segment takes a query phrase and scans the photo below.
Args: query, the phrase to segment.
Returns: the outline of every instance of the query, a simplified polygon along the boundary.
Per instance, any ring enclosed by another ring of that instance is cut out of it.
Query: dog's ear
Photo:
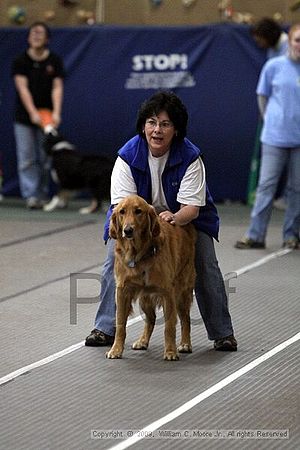
[[[110,219],[109,232],[109,236],[114,239],[117,239],[119,233],[119,229],[117,216],[116,212],[113,212]]]
[[[160,226],[159,222],[158,217],[153,206],[150,206],[149,209],[150,230],[150,231],[153,237],[158,237],[160,233]]]

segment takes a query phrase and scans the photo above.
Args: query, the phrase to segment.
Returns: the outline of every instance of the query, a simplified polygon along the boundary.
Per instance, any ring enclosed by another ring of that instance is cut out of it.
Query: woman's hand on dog
[[[169,224],[175,225],[175,214],[169,211],[164,211],[159,214],[159,216],[160,218],[165,221],[171,223]]]
[[[179,211],[178,211],[174,214],[170,211],[167,210],[160,213],[159,216],[161,219],[166,221],[173,225],[177,224],[175,225],[183,226],[189,223],[197,217],[198,217],[199,213],[199,208],[198,206],[188,205],[181,205],[181,207]]]

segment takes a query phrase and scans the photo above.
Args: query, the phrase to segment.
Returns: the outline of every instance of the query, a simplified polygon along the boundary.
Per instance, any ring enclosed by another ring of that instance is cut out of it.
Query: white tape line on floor
[[[250,271],[274,259],[285,255],[293,251],[292,249],[282,249],[274,252],[256,261],[255,262],[234,271],[234,273],[238,276]]]
[[[297,334],[285,341],[251,362],[247,364],[208,389],[198,395],[178,408],[168,414],[145,427],[131,437],[110,448],[110,450],[122,450],[127,448],[146,437],[148,432],[148,434],[157,430],[161,427],[185,413],[206,399],[230,384],[242,376],[247,373],[285,349],[300,339],[300,333]]]
[[[69,354],[85,346],[85,341],[80,341],[82,342],[77,343],[61,351],[51,355],[43,359],[29,365],[23,367],[0,378],[0,385],[4,384],[15,379],[16,378],[37,368],[52,362]],[[129,326],[143,319],[139,316],[134,318],[133,318],[128,321],[128,326]]]

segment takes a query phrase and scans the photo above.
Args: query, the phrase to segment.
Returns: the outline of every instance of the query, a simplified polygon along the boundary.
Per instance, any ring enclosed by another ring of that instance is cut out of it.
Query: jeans
[[[48,195],[49,176],[50,164],[49,160],[43,148],[43,132],[38,128],[33,126],[29,126],[18,123],[14,123],[14,130],[15,136],[20,189],[22,197],[27,199],[31,197],[38,199],[45,199]]]
[[[265,240],[268,225],[271,217],[273,201],[281,175],[287,164],[287,207],[285,213],[283,227],[283,241],[293,238],[299,238],[300,214],[300,148],[281,148],[263,144],[262,147],[262,153],[260,173],[255,202],[251,214],[251,219],[249,227],[246,233],[247,237],[259,242],[264,242]]]
[[[196,300],[205,325],[209,339],[214,340],[234,334],[233,333],[232,323],[228,308],[228,302],[223,279],[216,257],[214,246],[213,239],[205,233],[198,230],[198,236],[196,244],[196,252],[195,265],[197,276],[196,275],[195,292]],[[100,302],[96,316],[94,325],[96,329],[100,330],[109,335],[113,336],[115,332],[115,284],[113,272],[114,260],[114,251],[115,241],[109,238],[107,257],[103,267],[100,297]]]

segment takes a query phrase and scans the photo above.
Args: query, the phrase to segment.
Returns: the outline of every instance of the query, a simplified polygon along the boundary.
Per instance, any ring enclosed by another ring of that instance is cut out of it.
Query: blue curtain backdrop
[[[247,182],[258,117],[255,90],[259,74],[266,54],[257,48],[250,35],[248,26],[227,23],[202,26],[178,27],[133,27],[103,26],[53,29],[50,48],[63,58],[66,70],[62,133],[84,153],[103,153],[115,157],[117,151],[135,132],[136,111],[142,102],[160,88],[173,90],[182,98],[189,111],[188,137],[203,150],[210,189],[216,201],[227,199],[246,201]],[[0,33],[0,150],[4,175],[3,194],[8,195],[19,195],[13,127],[13,114],[15,91],[10,73],[12,61],[26,46],[27,29],[1,28]]]

